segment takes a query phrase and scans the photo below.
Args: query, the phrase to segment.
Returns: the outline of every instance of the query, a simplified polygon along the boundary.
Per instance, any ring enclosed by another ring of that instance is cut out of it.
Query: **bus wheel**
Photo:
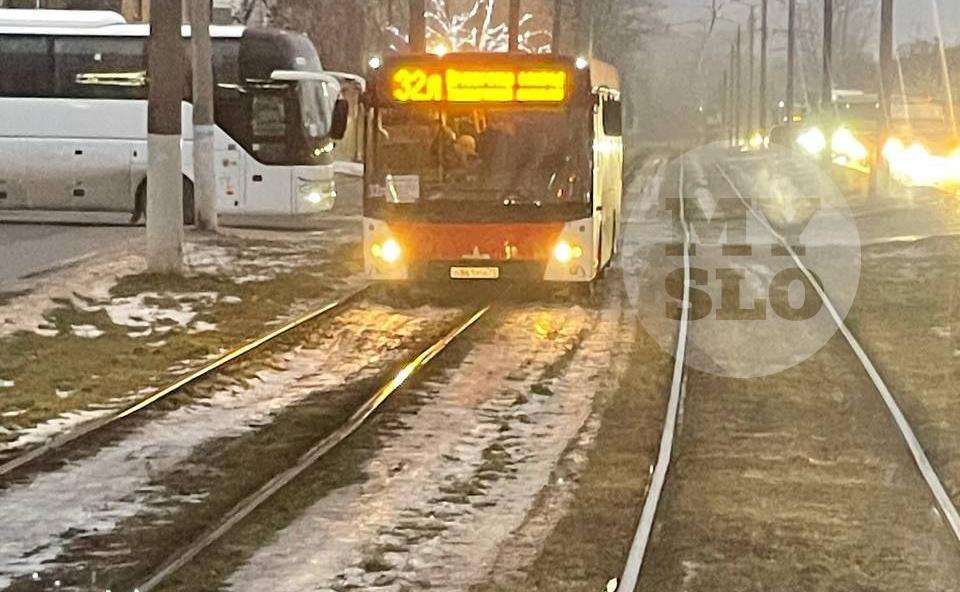
[[[185,175],[182,179],[183,221],[184,225],[193,225],[195,221],[195,210],[194,189],[193,184]],[[146,217],[147,187],[147,181],[145,178],[137,188],[134,201],[134,207],[130,223],[135,224]]]
[[[194,187],[193,183],[185,175],[182,180],[183,224],[186,225],[193,225],[195,222],[196,209],[195,211]]]

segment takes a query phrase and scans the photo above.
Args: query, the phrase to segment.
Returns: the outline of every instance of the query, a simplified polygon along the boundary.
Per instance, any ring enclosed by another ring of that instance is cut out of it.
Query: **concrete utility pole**
[[[881,24],[880,37],[879,60],[881,79],[881,99],[886,117],[890,117],[890,107],[892,92],[895,87],[895,66],[893,57],[894,35],[894,0],[881,0]]]
[[[759,104],[760,124],[760,128],[764,130],[768,129],[768,108],[767,85],[769,25],[768,20],[768,4],[769,0],[762,0],[761,21],[761,52]]]
[[[561,53],[561,44],[563,21],[562,22],[563,6],[563,0],[554,0],[553,24],[551,53],[557,54]]]
[[[750,9],[749,26],[750,31],[749,40],[749,53],[748,94],[747,125],[747,134],[752,136],[755,129],[754,124],[754,97],[755,81],[754,77],[755,71],[755,53],[756,21],[755,6],[751,5]]]
[[[409,0],[409,45],[411,53],[426,53],[426,41],[425,0]]]
[[[181,103],[183,87],[185,59],[181,34],[182,10],[181,0],[154,0],[150,28],[148,66],[148,174],[146,211],[147,267],[152,273],[180,273],[182,265],[183,243],[182,171],[181,166]]]
[[[736,133],[736,127],[735,123],[736,117],[736,49],[734,44],[731,44],[730,53],[730,62],[729,66],[730,78],[730,82],[728,92],[728,102],[729,118],[728,135],[731,146],[735,145]]]
[[[742,55],[742,31],[739,24],[737,29],[736,50],[735,89],[735,114],[734,118],[735,128],[735,145],[739,145],[742,138],[742,112],[743,94]]]
[[[150,0],[121,0],[120,7],[122,16],[129,22],[148,22],[150,15]]]
[[[792,124],[792,118],[795,111],[795,85],[796,39],[796,23],[797,19],[796,8],[796,0],[788,0],[788,38],[787,61],[787,78],[785,104],[786,115],[788,123]]]
[[[218,231],[217,195],[215,175],[214,118],[214,87],[210,32],[211,0],[190,0],[191,41],[192,53],[193,127],[194,142],[193,146],[194,190],[197,213],[197,225],[200,229],[214,232]]]
[[[589,45],[587,19],[589,18],[585,0],[574,0],[575,12],[574,18],[575,38],[575,53],[579,55],[585,54]]]
[[[520,19],[520,0],[510,0],[509,7],[508,36],[508,50],[510,53],[519,51]]]
[[[893,57],[894,35],[894,0],[881,0],[881,22],[879,56],[881,95],[881,103],[884,115],[883,122],[878,131],[877,145],[882,146],[889,135],[890,121],[892,115],[891,108],[892,91],[895,86],[895,65]],[[875,151],[874,161],[871,167],[871,181],[870,194],[876,196],[886,194],[889,189],[889,176],[886,163],[881,151]]]
[[[721,86],[721,126],[725,131],[730,129],[730,123],[728,113],[728,95],[729,75],[729,71],[724,71]]]
[[[824,0],[823,56],[821,102],[821,110],[824,111],[831,107],[833,100],[832,67],[833,55],[833,0]]]

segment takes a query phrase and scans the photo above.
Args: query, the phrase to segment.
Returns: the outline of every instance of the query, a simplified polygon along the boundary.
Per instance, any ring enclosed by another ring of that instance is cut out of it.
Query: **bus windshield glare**
[[[325,82],[312,80],[298,82],[301,118],[307,142],[315,143],[328,137],[331,128],[334,106],[337,98],[336,93],[332,93]]]
[[[528,109],[485,107],[460,107],[448,105],[429,108],[386,107],[378,110],[374,174],[370,181],[370,197],[396,203],[447,201],[483,201],[516,204],[583,203],[589,201],[590,157],[590,115],[587,110],[574,108]]]

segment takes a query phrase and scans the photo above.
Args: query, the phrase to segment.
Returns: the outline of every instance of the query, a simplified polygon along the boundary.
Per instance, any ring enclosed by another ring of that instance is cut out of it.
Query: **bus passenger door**
[[[611,261],[616,251],[616,243],[619,239],[620,196],[622,183],[622,117],[620,100],[611,93],[604,92],[599,97],[595,130],[594,153],[594,192],[595,208],[600,208],[602,242],[599,263],[601,268]]]

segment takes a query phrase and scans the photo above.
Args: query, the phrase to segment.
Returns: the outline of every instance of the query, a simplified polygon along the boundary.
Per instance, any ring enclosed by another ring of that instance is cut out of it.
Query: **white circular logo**
[[[782,151],[736,153],[716,146],[702,147],[669,164],[660,188],[657,206],[647,210],[647,224],[662,230],[659,241],[649,241],[644,249],[648,258],[633,294],[643,325],[667,352],[674,352],[684,290],[683,217],[690,231],[691,277],[688,364],[699,370],[740,379],[773,374],[796,365],[815,354],[838,330],[826,307],[793,258],[791,249],[822,287],[841,316],[845,316],[852,305],[859,285],[861,258],[859,233],[845,198],[815,161]],[[782,237],[791,248],[786,250],[776,236]]]

